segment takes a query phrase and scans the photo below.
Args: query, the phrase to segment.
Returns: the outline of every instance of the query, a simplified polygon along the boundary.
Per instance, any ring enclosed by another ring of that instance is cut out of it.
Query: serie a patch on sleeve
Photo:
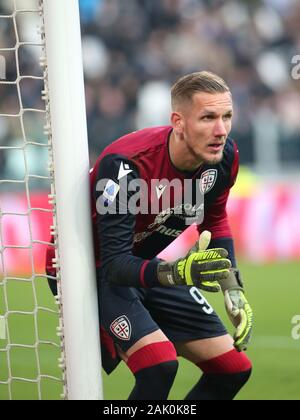
[[[107,204],[112,204],[115,200],[120,190],[120,186],[115,182],[113,180],[109,180],[107,184],[103,193],[103,196],[104,198],[107,202]]]

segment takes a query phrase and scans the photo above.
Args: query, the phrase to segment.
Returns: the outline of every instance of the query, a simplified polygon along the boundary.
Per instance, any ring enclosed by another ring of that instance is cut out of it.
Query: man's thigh
[[[152,334],[156,337],[160,328],[152,318],[148,311],[142,303],[143,295],[133,288],[113,286],[103,283],[99,290],[100,301],[99,308],[101,325],[104,329],[112,338],[114,342],[121,351],[126,354],[130,348],[139,348],[139,344],[142,340],[148,345],[147,337]]]
[[[222,322],[202,293],[195,287],[190,287],[181,286],[170,288],[156,288],[149,290],[147,297],[144,303],[154,320],[172,343],[184,343],[197,340],[204,340],[222,337],[228,335],[227,331]]]
[[[198,364],[206,361],[211,360],[235,349],[233,345],[234,342],[231,336],[227,334],[223,336],[200,340],[196,340],[185,342],[179,342],[175,343],[175,347],[178,355],[188,360],[197,365]]]

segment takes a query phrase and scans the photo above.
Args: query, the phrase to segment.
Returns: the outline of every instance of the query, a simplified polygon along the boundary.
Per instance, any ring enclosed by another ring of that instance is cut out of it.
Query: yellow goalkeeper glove
[[[228,278],[220,282],[222,289],[224,293],[226,310],[230,320],[236,329],[234,336],[234,346],[239,352],[247,350],[248,345],[250,340],[253,326],[253,312],[244,294],[243,285],[238,270],[232,269]]]
[[[205,291],[212,292],[220,292],[220,287],[219,282],[227,278],[230,274],[231,262],[227,259],[228,253],[225,249],[206,249],[209,244],[211,235],[206,231],[201,236],[196,246],[191,249],[187,256],[172,263],[166,262],[161,262],[158,267],[158,281],[164,286],[182,285],[195,286]]]

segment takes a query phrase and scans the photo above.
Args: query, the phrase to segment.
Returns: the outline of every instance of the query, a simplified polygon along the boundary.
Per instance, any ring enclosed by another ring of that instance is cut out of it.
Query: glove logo
[[[201,175],[200,184],[200,190],[203,195],[207,193],[212,190],[215,185],[218,175],[218,171],[214,169],[211,169],[206,171]]]
[[[129,319],[124,315],[113,321],[110,327],[111,332],[118,338],[123,341],[129,341],[131,337],[132,328]]]

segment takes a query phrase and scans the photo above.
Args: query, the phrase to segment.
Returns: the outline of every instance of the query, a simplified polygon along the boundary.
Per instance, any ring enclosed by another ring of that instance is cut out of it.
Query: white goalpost
[[[0,101],[0,154],[4,159],[6,172],[0,174],[0,399],[20,399],[20,395],[14,395],[17,383],[37,387],[36,399],[49,399],[47,381],[61,384],[62,398],[70,400],[103,400],[97,293],[92,238],[89,181],[89,164],[82,61],[79,9],[78,0],[7,0],[7,12],[0,14],[0,19],[12,28],[15,45],[0,46],[0,54],[7,70],[8,64],[5,54],[12,53],[15,59],[16,71],[15,77],[0,72],[0,88],[9,99]],[[37,247],[49,247],[49,239],[41,238],[34,222],[37,213],[48,218],[53,215],[51,231],[54,236],[58,287],[58,311],[49,304],[52,298],[48,289],[46,276],[37,263],[36,255]],[[22,48],[36,47],[41,49],[41,75],[31,74],[22,74]],[[40,24],[40,36],[28,41],[28,23],[26,38],[22,39],[22,23],[24,15],[36,17]],[[36,100],[34,104],[30,105],[30,85],[34,82],[41,84],[42,105]],[[34,192],[34,184],[42,185],[43,191],[47,188],[52,207],[38,201],[38,195]],[[54,348],[59,357],[60,369],[49,368],[49,347]],[[18,132],[17,138],[1,140],[1,124]],[[39,156],[44,159],[46,154],[49,165],[48,173],[39,171]],[[28,259],[29,275],[20,274],[20,265],[24,259]],[[14,209],[15,197],[21,188],[24,197],[21,207],[18,203]],[[10,96],[9,88],[15,89],[16,104],[12,107]],[[30,359],[34,359],[35,367],[30,370],[27,366],[34,364],[26,360],[26,351],[31,351]],[[44,127],[44,134],[32,129],[32,122]],[[18,230],[13,240],[8,236],[9,227]],[[59,341],[53,336],[53,328],[58,323]],[[31,331],[32,338],[26,338],[26,331]],[[47,315],[52,321],[41,319]],[[4,34],[4,40],[10,38]]]

